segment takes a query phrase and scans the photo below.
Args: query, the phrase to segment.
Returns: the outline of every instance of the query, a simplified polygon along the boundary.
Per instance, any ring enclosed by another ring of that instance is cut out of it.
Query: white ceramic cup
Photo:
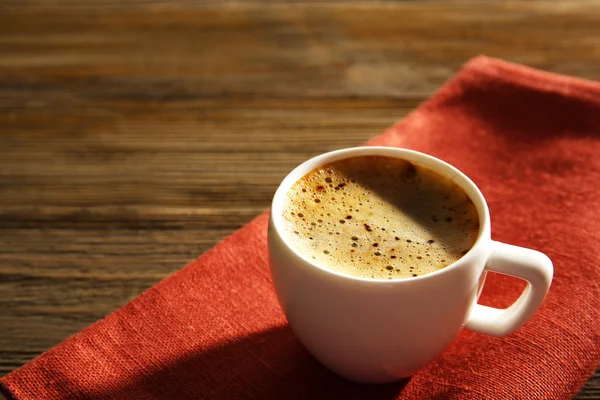
[[[486,201],[477,186],[464,174],[452,166],[432,156],[406,149],[383,147],[359,147],[335,151],[312,158],[294,169],[282,182],[275,194],[272,204],[268,233],[269,253],[272,277],[279,302],[293,331],[306,348],[324,365],[338,374],[351,380],[366,383],[392,382],[410,376],[436,358],[453,340],[464,326],[473,331],[496,336],[508,335],[526,323],[541,305],[549,289],[553,274],[553,267],[549,258],[540,252],[491,240],[490,216]],[[429,169],[451,179],[469,195],[477,209],[480,222],[480,231],[472,248],[458,261],[440,270],[417,277],[390,280],[361,278],[332,271],[311,261],[308,255],[300,253],[285,235],[282,217],[285,196],[293,184],[315,168],[337,160],[364,155],[378,155],[400,158]],[[520,278],[528,282],[527,287],[519,298],[508,309],[498,309],[476,304],[488,270]]]

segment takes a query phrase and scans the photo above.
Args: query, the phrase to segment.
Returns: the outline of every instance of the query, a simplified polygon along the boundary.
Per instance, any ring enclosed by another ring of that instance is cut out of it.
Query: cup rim
[[[487,241],[491,239],[490,217],[488,207],[484,197],[480,190],[470,178],[454,166],[438,158],[425,153],[405,148],[382,146],[361,146],[340,149],[320,154],[303,162],[286,175],[280,184],[273,197],[270,213],[271,223],[279,238],[292,253],[310,266],[329,274],[350,280],[381,284],[400,284],[434,278],[447,273],[464,265],[474,258],[479,249],[485,246]],[[429,169],[451,180],[465,191],[476,207],[480,224],[476,240],[466,254],[451,264],[436,271],[414,277],[409,277],[389,279],[371,278],[365,278],[335,271],[320,265],[302,254],[289,240],[283,227],[283,207],[286,194],[295,183],[311,171],[325,164],[343,159],[369,155],[378,155],[404,159],[411,162]],[[439,172],[438,167],[446,171],[447,173]],[[435,164],[435,168],[431,168],[430,164]]]

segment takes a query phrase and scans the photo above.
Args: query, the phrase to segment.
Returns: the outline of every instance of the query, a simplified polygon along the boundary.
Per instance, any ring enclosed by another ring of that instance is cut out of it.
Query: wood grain
[[[270,198],[281,178],[296,164],[320,152],[361,143],[403,117],[455,73],[467,59],[482,53],[556,72],[600,80],[600,1],[541,2],[468,1],[283,3],[268,6],[259,1],[210,4],[185,1],[26,1],[0,3],[0,375],[8,373],[131,299],[200,254],[268,207]],[[576,398],[600,399],[600,370]]]

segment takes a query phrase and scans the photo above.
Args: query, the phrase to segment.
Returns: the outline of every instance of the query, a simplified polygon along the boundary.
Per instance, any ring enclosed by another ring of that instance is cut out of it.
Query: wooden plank
[[[0,16],[0,70],[6,89],[56,91],[76,97],[111,97],[178,99],[190,97],[240,94],[314,97],[326,96],[425,97],[437,88],[469,58],[482,53],[558,72],[600,80],[599,48],[600,1],[542,2],[521,2],[443,1],[437,2],[298,4],[279,4],[233,3],[206,5],[194,2],[164,3],[137,7],[116,5],[65,7],[56,6],[6,7]]]
[[[221,101],[191,101],[166,105],[139,101],[95,102],[93,107],[73,105],[55,108],[0,110],[0,124],[6,128],[1,136],[0,185],[0,227],[21,226],[37,222],[56,222],[63,226],[106,223],[137,227],[177,226],[178,221],[194,219],[211,220],[214,227],[236,227],[222,217],[225,212],[238,212],[246,216],[255,214],[268,207],[269,198],[283,176],[295,165],[321,151],[359,144],[399,119],[419,103],[412,101],[384,100],[274,100],[229,99]]]

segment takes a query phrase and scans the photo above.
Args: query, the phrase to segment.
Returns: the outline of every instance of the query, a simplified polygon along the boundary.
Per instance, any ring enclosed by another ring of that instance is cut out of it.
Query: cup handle
[[[553,275],[553,266],[551,260],[544,254],[537,251],[493,241],[491,253],[486,264],[485,271],[491,271],[527,280],[528,285],[519,298],[509,307],[505,309],[500,309],[477,304],[473,308],[465,327],[470,330],[494,336],[506,336],[515,331],[531,318],[543,302],[550,287]]]

